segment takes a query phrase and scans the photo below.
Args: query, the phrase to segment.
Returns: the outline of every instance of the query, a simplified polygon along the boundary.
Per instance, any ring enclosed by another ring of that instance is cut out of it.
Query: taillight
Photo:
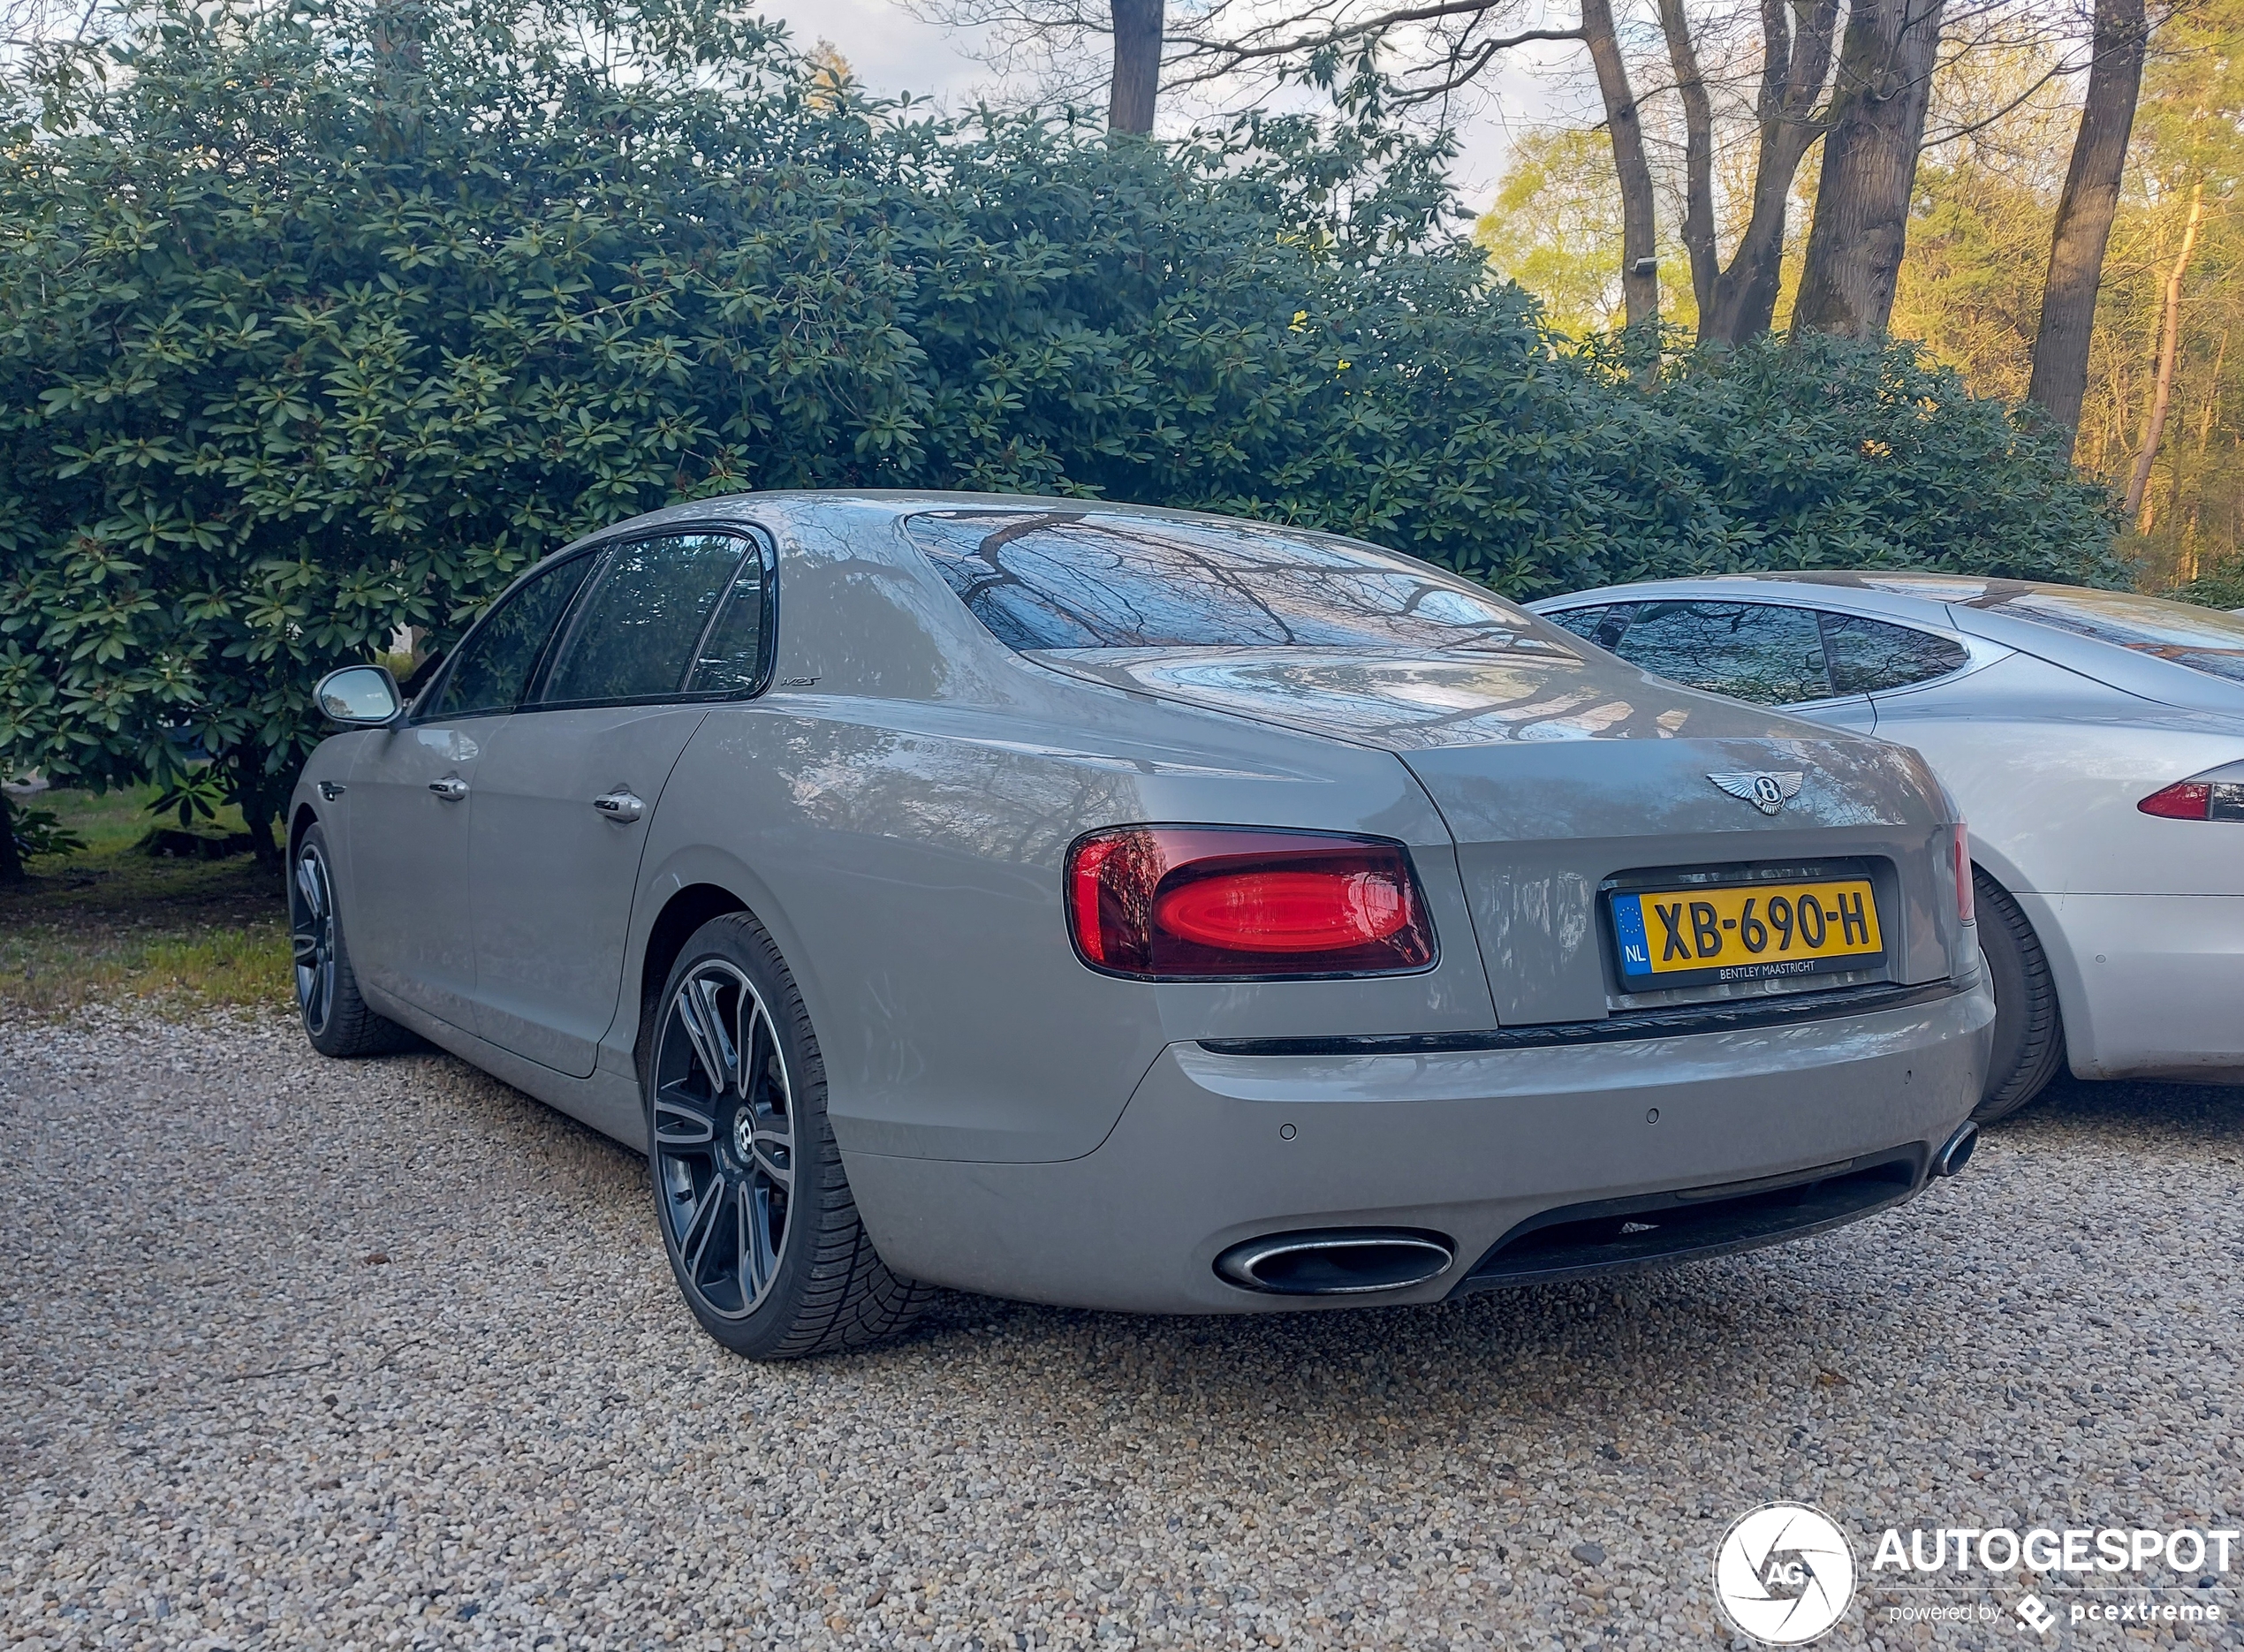
[[[2136,807],[2142,813],[2173,820],[2244,822],[2244,782],[2213,782],[2199,780],[2177,782],[2142,799]]]
[[[1070,851],[1065,873],[1069,929],[1084,962],[1109,973],[1148,979],[1260,978],[1391,974],[1424,968],[1435,960],[1434,937],[1405,847],[1391,841],[1332,833],[1208,826],[1136,826],[1095,831],[1078,840]]]
[[[1971,923],[1975,922],[1975,906],[1971,854],[1967,824],[1959,821],[1954,827],[1953,849],[1953,863],[1960,922]]]

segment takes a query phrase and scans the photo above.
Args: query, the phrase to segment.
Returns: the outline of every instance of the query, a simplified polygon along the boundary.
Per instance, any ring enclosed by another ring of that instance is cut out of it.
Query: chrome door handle
[[[454,775],[429,784],[428,789],[442,800],[456,802],[466,799],[469,791],[468,784]]]
[[[593,799],[593,807],[609,820],[619,823],[629,823],[638,821],[644,814],[645,805],[642,799],[627,789],[619,789]]]

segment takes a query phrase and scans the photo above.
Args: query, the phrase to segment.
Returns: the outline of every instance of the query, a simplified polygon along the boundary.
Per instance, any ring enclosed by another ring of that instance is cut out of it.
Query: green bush
[[[2112,549],[2117,517],[2106,489],[2075,473],[2043,421],[2021,418],[1999,401],[1972,398],[1953,369],[1936,365],[1912,342],[1861,342],[1808,333],[1764,338],[1733,352],[1714,346],[1682,357],[1655,397],[1678,428],[1677,462],[1699,476],[1713,504],[1739,529],[1740,567],[1907,568],[2112,586],[2126,585],[2131,572]]]
[[[682,10],[577,16],[443,0],[370,11],[155,11],[119,45],[114,80],[81,55],[34,62],[8,87],[19,117],[0,170],[0,761],[81,784],[176,779],[199,746],[250,822],[268,820],[317,730],[307,689],[324,668],[374,655],[402,623],[451,637],[518,570],[580,531],[671,500],[747,488],[901,486],[1051,491],[1227,511],[1366,534],[1525,595],[1667,572],[1846,561],[2113,579],[2105,501],[1996,404],[1972,401],[1911,353],[1813,345],[1685,358],[1647,390],[1607,351],[1570,352],[1458,236],[1439,153],[1369,125],[1264,121],[1158,148],[1062,120],[986,115],[949,125],[838,91],[766,29]]]
[[[2173,599],[2220,609],[2244,610],[2244,559],[2225,563],[2168,593]]]

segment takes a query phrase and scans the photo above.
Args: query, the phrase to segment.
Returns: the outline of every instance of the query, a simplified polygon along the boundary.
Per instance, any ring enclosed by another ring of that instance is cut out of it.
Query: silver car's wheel
[[[646,1012],[640,1046],[653,1186],[665,1249],[686,1301],[704,1330],[731,1350],[758,1359],[786,1359],[863,1345],[905,1325],[930,1293],[885,1268],[860,1223],[825,1111],[824,1067],[805,1005],[770,937],[750,915],[735,912],[707,921],[688,939]]]
[[[295,990],[305,1031],[315,1049],[330,1057],[353,1057],[408,1050],[419,1043],[413,1034],[371,1010],[359,991],[337,906],[329,853],[322,828],[313,824],[299,839],[291,859],[288,890]]]
[[[292,943],[297,997],[307,1032],[315,1041],[329,1029],[334,1005],[336,978],[336,932],[331,883],[321,845],[308,840],[301,847],[296,860],[291,893]]]
[[[701,962],[674,987],[664,1015],[656,1060],[652,1140],[665,1233],[679,1260],[680,1283],[698,1307],[722,1319],[742,1319],[763,1303],[777,1282],[790,1234],[794,1176],[794,1110],[786,1065],[770,1012],[745,972],[722,959]]]

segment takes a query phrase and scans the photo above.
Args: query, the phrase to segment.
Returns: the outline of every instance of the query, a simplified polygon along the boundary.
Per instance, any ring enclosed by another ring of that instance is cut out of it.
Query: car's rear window
[[[1491,594],[1409,560],[1346,542],[1245,523],[1232,525],[1116,514],[983,509],[929,512],[908,519],[907,532],[970,610],[999,640],[1015,649],[1126,649],[1181,647],[1294,647],[1389,651],[1482,650],[1544,647],[1529,616]]]
[[[1993,593],[1972,604],[2173,661],[2215,676],[2244,682],[2244,617],[2179,602],[2123,593],[2030,588],[2015,594]]]

